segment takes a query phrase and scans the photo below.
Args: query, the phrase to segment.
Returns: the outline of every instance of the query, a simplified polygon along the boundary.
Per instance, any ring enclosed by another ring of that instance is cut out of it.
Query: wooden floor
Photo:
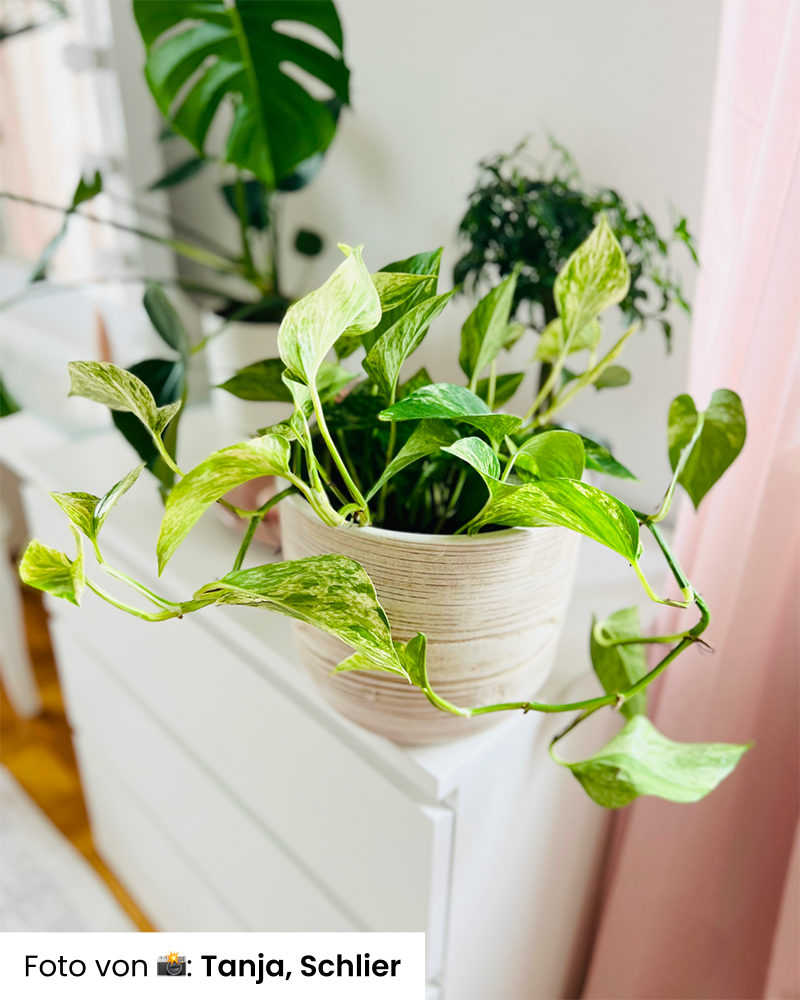
[[[20,720],[12,710],[4,691],[0,691],[0,760],[13,774],[20,784],[56,826],[95,868],[124,909],[141,931],[154,930],[131,898],[98,856],[92,843],[90,829],[71,741],[70,729],[66,719],[47,626],[47,617],[39,592],[23,587],[23,603],[29,646],[43,704],[43,713],[31,720]]]

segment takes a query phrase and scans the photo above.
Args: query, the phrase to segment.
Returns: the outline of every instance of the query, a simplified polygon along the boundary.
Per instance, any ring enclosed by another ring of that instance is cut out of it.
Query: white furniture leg
[[[9,528],[9,520],[6,512],[0,503],[0,675],[7,695],[16,714],[23,718],[31,718],[41,712],[42,704],[28,650],[18,583],[12,565],[7,543]]]

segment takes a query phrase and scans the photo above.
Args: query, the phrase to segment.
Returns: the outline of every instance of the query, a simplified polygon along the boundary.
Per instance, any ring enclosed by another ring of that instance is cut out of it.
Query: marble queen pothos
[[[267,359],[237,373],[224,388],[247,399],[291,399],[295,409],[290,419],[211,455],[184,474],[162,438],[180,404],[158,408],[148,388],[129,372],[102,361],[71,363],[72,393],[137,416],[178,478],[168,497],[156,549],[161,572],[208,506],[221,502],[249,520],[249,529],[227,576],[200,584],[192,598],[176,604],[107,564],[101,550],[102,527],[119,498],[134,485],[143,467],[137,467],[101,497],[79,492],[52,495],[71,522],[77,552],[70,556],[32,541],[19,570],[24,582],[78,605],[86,588],[126,613],[152,623],[196,612],[211,604],[237,604],[272,609],[338,637],[354,652],[336,670],[386,672],[415,687],[440,711],[466,717],[499,712],[577,713],[551,743],[552,759],[570,770],[595,802],[620,808],[641,794],[690,803],[710,793],[735,767],[748,745],[675,743],[658,732],[646,716],[646,687],[688,647],[700,641],[709,621],[709,610],[678,564],[659,528],[680,484],[696,506],[739,454],[747,432],[741,401],[731,390],[717,389],[707,409],[699,412],[690,396],[680,395],[670,406],[667,434],[673,476],[657,512],[639,512],[582,479],[586,467],[619,477],[632,476],[604,447],[555,424],[556,414],[586,386],[599,386],[635,329],[631,328],[600,358],[598,316],[624,298],[630,283],[628,261],[604,218],[562,268],[554,289],[559,316],[543,332],[536,355],[550,359],[550,375],[523,417],[500,411],[520,386],[524,373],[497,375],[497,357],[526,332],[510,319],[516,271],[479,301],[463,327],[459,360],[467,385],[435,383],[424,368],[403,383],[399,373],[454,293],[436,293],[441,251],[420,254],[370,275],[359,248],[341,247],[345,259],[325,284],[290,307],[279,332],[279,358]],[[672,636],[642,636],[636,609],[625,609],[590,627],[591,656],[602,694],[578,702],[558,705],[529,701],[473,706],[454,705],[435,692],[427,671],[426,636],[420,632],[406,643],[393,640],[391,625],[367,573],[357,561],[333,554],[241,569],[254,530],[271,506],[290,493],[300,493],[325,525],[380,526],[407,532],[477,535],[502,527],[562,527],[586,536],[626,559],[652,601],[697,608],[697,624]],[[566,763],[554,749],[561,736],[603,707],[618,711],[626,722],[609,743],[586,760]],[[641,528],[653,534],[680,589],[681,601],[659,598],[639,567]],[[224,494],[243,482],[264,475],[279,477],[289,485],[256,511],[242,511],[225,501]],[[153,607],[146,611],[109,595],[87,571],[82,539],[88,539],[99,571],[123,580]],[[363,347],[363,378],[325,359],[333,349],[339,360]],[[644,651],[652,643],[669,649],[654,667],[648,668]],[[566,361],[580,355],[589,358],[583,373],[567,372]]]

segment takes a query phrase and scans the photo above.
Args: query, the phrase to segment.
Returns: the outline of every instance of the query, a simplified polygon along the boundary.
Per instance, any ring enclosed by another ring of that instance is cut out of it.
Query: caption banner
[[[423,999],[425,995],[425,937],[423,933],[79,933],[22,933],[0,935],[0,981],[13,999],[40,998],[51,990],[61,998],[144,997],[149,989],[165,997],[219,998],[257,987],[269,991],[270,998]]]

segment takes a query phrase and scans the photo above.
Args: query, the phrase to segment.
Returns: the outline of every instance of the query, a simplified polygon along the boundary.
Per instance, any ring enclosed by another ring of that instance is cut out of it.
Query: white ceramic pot
[[[510,529],[471,537],[415,534],[349,526],[334,528],[322,524],[305,501],[292,496],[281,504],[282,545],[286,560],[335,553],[356,559],[368,571],[390,622],[394,638],[405,642],[419,631],[428,635],[428,673],[435,691],[454,704],[468,707],[531,699],[550,674],[573,583],[580,536],[563,528]],[[466,735],[500,722],[505,714],[499,713],[467,719],[437,710],[418,689],[382,672],[348,672],[331,676],[332,669],[352,652],[340,640],[300,622],[294,624],[301,657],[329,701],[348,718],[401,744],[427,743]]]
[[[211,339],[205,349],[213,409],[218,419],[223,425],[242,437],[251,436],[260,428],[287,420],[293,412],[292,403],[264,402],[242,400],[216,387],[230,378],[240,369],[263,359],[278,357],[277,339],[280,324],[235,321],[230,323],[220,335]],[[204,337],[218,330],[225,320],[211,311],[203,311],[201,318]]]

